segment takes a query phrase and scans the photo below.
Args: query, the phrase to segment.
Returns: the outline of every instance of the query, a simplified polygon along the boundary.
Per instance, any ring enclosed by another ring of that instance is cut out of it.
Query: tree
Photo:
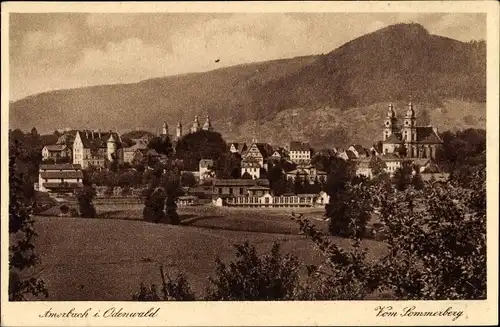
[[[198,164],[201,159],[211,159],[215,161],[218,161],[220,157],[227,152],[227,144],[219,133],[202,130],[197,132],[186,134],[177,141],[175,152],[177,158],[183,160],[184,164],[189,168],[198,167]]]
[[[392,179],[394,184],[396,188],[397,189],[401,191],[405,189],[406,189],[407,186],[411,184],[412,178],[412,174],[413,170],[411,164],[410,166],[409,162],[403,161],[400,168],[396,169],[396,171],[395,171]]]
[[[169,137],[164,135],[165,136],[158,136],[151,139],[148,144],[147,147],[154,150],[159,154],[162,154],[167,156],[168,157],[172,156],[173,152],[173,147],[171,141]]]
[[[79,207],[80,216],[86,218],[95,218],[97,214],[95,208],[93,204],[93,200],[95,196],[95,190],[89,185],[84,185],[82,189],[78,191],[77,196]]]
[[[26,173],[28,169],[21,167],[22,164],[18,158],[20,145],[18,140],[12,140],[9,144],[9,234],[12,242],[9,248],[9,301],[30,300],[26,297],[31,296],[45,295],[48,298],[48,292],[43,280],[32,276],[30,277],[22,276],[26,269],[31,268],[40,263],[40,259],[35,250],[34,242],[37,235],[34,229],[34,221],[31,215],[33,209],[34,197],[33,187]]]
[[[219,158],[215,161],[215,165],[214,169],[216,177],[220,179],[235,178],[240,178],[241,162],[241,155],[237,153],[232,153],[222,153]]]
[[[270,255],[258,256],[256,249],[247,242],[240,245],[235,245],[236,251],[236,261],[231,263],[227,266],[220,259],[216,258],[216,276],[210,279],[210,284],[207,291],[207,300],[222,300],[228,301],[285,300],[292,299],[298,282],[299,263],[297,257],[290,255],[282,256],[279,244],[274,243]]]
[[[196,178],[193,173],[189,172],[183,172],[181,176],[181,186],[186,187],[193,187],[198,184]]]
[[[250,174],[247,172],[246,172],[242,174],[241,178],[244,179],[253,179],[251,174]]]
[[[396,153],[401,157],[406,157],[407,155],[407,149],[404,145],[400,145],[396,147],[395,152]]]
[[[168,223],[176,225],[180,223],[180,219],[177,210],[177,200],[181,193],[179,172],[172,168],[166,173],[165,180],[164,184],[165,184],[166,199],[165,200],[165,217]]]
[[[155,183],[152,183],[148,189],[146,193],[145,200],[145,205],[143,211],[143,218],[147,221],[149,221],[157,223],[165,221],[165,207],[166,193],[164,189]]]
[[[422,176],[420,172],[420,167],[416,166],[414,169],[415,169],[415,173],[412,178],[411,180],[411,184],[416,190],[420,190],[424,188],[424,182]]]
[[[398,299],[441,300],[486,299],[486,186],[485,169],[475,172],[475,182],[468,188],[464,188],[456,183],[426,183],[424,189],[419,192],[411,188],[401,192],[381,194],[381,219],[385,225],[386,241],[389,247],[388,256],[384,258],[381,277],[391,287]]]
[[[373,206],[370,193],[369,184],[363,182],[356,184],[348,182],[341,189],[333,190],[328,190],[331,194],[329,203],[325,206],[326,212],[326,216],[330,218],[329,228],[330,234],[345,237],[354,237],[359,238],[364,237],[366,231],[366,227],[371,217]]]
[[[303,178],[297,173],[294,179],[293,188],[293,193],[295,194],[299,194],[304,193],[304,185]]]
[[[455,178],[462,169],[466,171],[471,167],[485,163],[486,139],[486,131],[481,129],[476,129],[470,128],[465,130],[456,132],[446,131],[440,134],[443,144],[442,146],[437,148],[436,155],[436,161],[446,172],[450,173],[450,178]]]
[[[375,150],[380,154],[384,153],[383,152],[383,143],[380,139],[379,142],[378,140],[374,146]]]
[[[382,288],[380,274],[380,267],[378,263],[374,263],[368,259],[366,249],[362,249],[360,239],[352,235],[350,241],[352,249],[348,250],[339,247],[321,232],[308,220],[299,215],[298,217],[292,217],[292,219],[299,223],[299,227],[302,234],[306,235],[312,242],[325,259],[320,265],[307,265],[307,277],[305,281],[300,283],[294,295],[295,300],[364,300],[376,290]]]

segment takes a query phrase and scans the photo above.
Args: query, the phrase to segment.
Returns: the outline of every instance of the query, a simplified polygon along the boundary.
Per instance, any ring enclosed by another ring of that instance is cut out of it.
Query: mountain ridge
[[[411,94],[417,105],[432,113],[438,123],[446,117],[445,125],[462,126],[466,115],[470,127],[481,127],[485,114],[484,105],[486,90],[486,50],[484,42],[467,43],[431,34],[419,24],[396,24],[359,37],[325,54],[304,56],[223,67],[207,72],[199,72],[148,79],[134,83],[102,85],[46,92],[24,98],[10,104],[10,127],[28,129],[34,126],[41,130],[51,131],[62,127],[131,130],[138,127],[159,132],[163,119],[173,128],[181,120],[186,131],[195,115],[210,115],[214,125],[227,140],[259,138],[273,143],[282,142],[287,133],[295,138],[315,137],[304,126],[317,130],[317,135],[326,135],[313,142],[327,146],[340,142],[334,139],[336,124],[325,124],[321,119],[335,121],[346,129],[356,127],[360,132],[348,134],[351,143],[363,141],[366,133],[372,137],[378,135],[372,115],[379,117],[381,108],[388,102],[407,102]],[[459,107],[475,108],[469,113],[443,115],[438,112],[444,108],[453,113],[455,109],[446,106],[458,100]],[[280,124],[285,113],[295,110],[302,112],[294,122]],[[133,122],[123,117],[133,117]]]

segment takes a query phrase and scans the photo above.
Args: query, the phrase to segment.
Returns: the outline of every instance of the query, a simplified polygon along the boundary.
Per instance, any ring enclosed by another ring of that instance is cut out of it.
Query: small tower
[[[194,133],[199,131],[200,130],[200,126],[198,118],[198,116],[196,115],[192,126],[191,129],[191,133]]]
[[[180,139],[182,136],[182,125],[180,121],[179,121],[176,128],[176,139]]]
[[[166,122],[164,122],[163,125],[162,131],[162,135],[168,135],[168,126]]]
[[[113,132],[111,130],[110,132],[110,136],[107,142],[107,156],[109,161],[113,160],[113,155],[116,155],[117,151],[117,140],[116,140]]]
[[[388,139],[396,130],[397,126],[397,119],[393,104],[389,104],[389,109],[387,113],[387,116],[384,122],[384,132],[383,139],[384,141]]]
[[[208,131],[213,131],[213,128],[210,121],[210,118],[207,114],[206,120],[203,126],[203,130]]]

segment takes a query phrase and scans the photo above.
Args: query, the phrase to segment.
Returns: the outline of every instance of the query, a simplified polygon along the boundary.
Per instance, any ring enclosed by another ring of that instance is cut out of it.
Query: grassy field
[[[208,206],[178,208],[184,224],[175,226],[144,222],[141,217],[142,205],[114,206],[98,205],[99,218],[93,219],[42,216],[36,217],[36,229],[39,235],[36,246],[41,256],[40,275],[48,284],[51,300],[130,300],[133,293],[137,291],[140,283],[160,283],[159,266],[163,265],[171,276],[181,272],[186,275],[197,294],[201,295],[207,284],[207,280],[214,272],[216,255],[226,262],[234,258],[234,244],[249,240],[260,251],[267,252],[275,241],[281,242],[283,252],[292,253],[300,257],[303,263],[319,263],[321,258],[309,240],[298,234],[297,224],[289,219],[291,212],[264,209],[250,210],[219,208]],[[367,240],[364,245],[369,249],[369,255],[374,258],[384,252],[384,244]],[[321,220],[323,211],[309,209],[306,215],[320,228],[326,228],[326,223]],[[335,243],[348,248],[349,241],[335,237]]]

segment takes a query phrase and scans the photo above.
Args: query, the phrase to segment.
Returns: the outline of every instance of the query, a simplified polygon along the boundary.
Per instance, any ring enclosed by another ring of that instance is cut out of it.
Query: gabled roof
[[[57,189],[70,189],[79,188],[83,187],[83,183],[78,183],[74,182],[70,183],[62,183],[46,182],[48,183],[43,183],[43,187],[47,188],[48,189],[54,188]]]
[[[416,128],[417,138],[417,142],[419,143],[436,144],[443,143],[443,142],[437,133],[432,126],[420,126]]]
[[[399,160],[404,160],[396,153],[386,153],[382,155],[379,158],[386,161]]]
[[[347,149],[346,154],[349,159],[354,159],[358,158],[356,156],[352,151],[348,150]]]
[[[57,144],[71,144],[73,143],[75,138],[78,131],[76,130],[72,130],[70,131],[64,132],[64,134],[59,137],[57,141]]]
[[[289,151],[310,151],[311,149],[309,143],[305,142],[292,141],[290,144]]]
[[[106,148],[108,140],[114,140],[119,148],[121,147],[121,139],[117,132],[106,132],[90,131],[84,131],[79,132],[83,145],[86,148],[97,149],[102,148]]]
[[[361,153],[365,152],[365,148],[362,145],[358,144],[353,144],[355,145],[351,145],[354,149],[355,150],[359,153],[361,154]]]
[[[265,159],[271,156],[274,151],[271,145],[270,145],[266,143],[252,143],[249,147],[248,145],[246,152],[242,155],[246,156],[247,155],[249,150],[254,146],[256,146],[263,158]]]
[[[399,133],[393,133],[382,143],[389,144],[401,144],[403,143],[401,137]]]
[[[65,148],[66,150],[66,145],[62,144],[57,144],[53,145],[46,145],[45,148],[50,152],[59,152],[64,150]]]
[[[255,185],[264,186],[269,186],[269,181],[266,179],[214,179],[212,182],[214,187],[215,186],[219,187],[224,186],[257,186]]]
[[[251,186],[253,187],[249,187],[248,190],[270,190],[270,188],[269,187],[259,186]]]
[[[82,168],[80,164],[77,164],[66,163],[62,164],[41,164],[40,166],[40,170],[81,170]]]
[[[286,172],[288,173],[285,174],[290,175],[309,175],[309,174],[305,169],[299,168],[297,169]]]
[[[234,146],[236,150],[240,151],[241,152],[246,150],[247,148],[247,144],[245,143],[231,142],[229,143],[228,144],[229,148],[231,148],[231,146]]]
[[[41,178],[46,179],[58,179],[79,178],[83,178],[83,173],[80,169],[75,171],[49,171],[41,172],[40,174]]]
[[[124,148],[123,150],[126,152],[134,152],[138,150],[147,150],[148,148],[146,144],[141,143],[137,143],[129,147]]]

